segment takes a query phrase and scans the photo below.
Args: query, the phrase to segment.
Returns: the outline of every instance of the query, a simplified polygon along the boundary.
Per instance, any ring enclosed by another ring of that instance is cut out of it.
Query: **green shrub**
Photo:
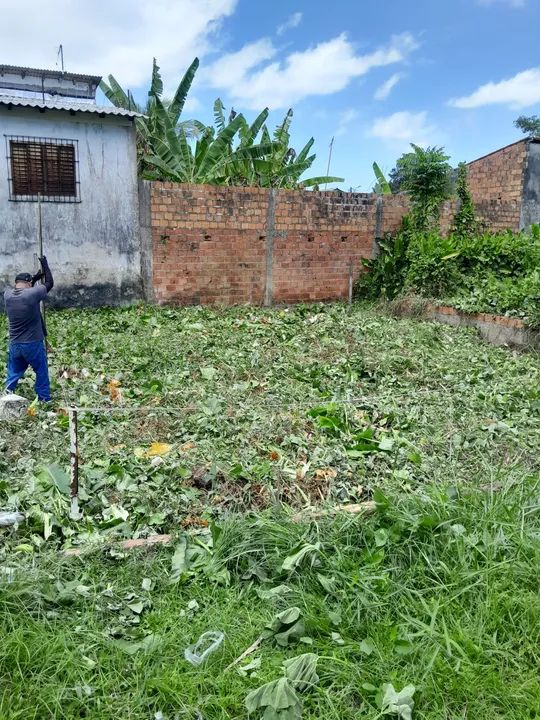
[[[536,270],[520,278],[508,277],[501,278],[492,273],[483,278],[479,277],[467,292],[462,292],[449,299],[450,303],[460,310],[471,312],[488,312],[496,314],[506,314],[526,318],[530,325],[540,326],[540,270]]]
[[[426,297],[439,297],[462,283],[459,265],[459,246],[454,236],[443,237],[437,232],[430,232],[426,233],[411,233],[407,253],[408,265],[405,277],[405,288]]]
[[[459,163],[458,170],[456,188],[456,194],[459,200],[459,208],[455,215],[452,229],[455,234],[464,238],[473,236],[478,228],[478,223],[475,216],[475,209],[470,192],[468,184],[467,167],[464,163]]]
[[[462,272],[466,273],[487,272],[491,271],[501,276],[519,277],[528,272],[540,267],[540,226],[534,226],[529,233],[514,233],[510,231],[495,234],[491,233],[485,233],[468,238],[462,238],[459,243]]]
[[[361,276],[357,284],[357,296],[373,299],[380,297],[391,300],[403,294],[412,293],[421,297],[443,301],[465,311],[506,314],[525,318],[529,324],[540,326],[540,226],[534,226],[527,232],[482,233],[471,237],[455,233],[444,238],[438,231],[416,232],[405,222],[402,230],[393,237],[387,235],[381,245],[381,253],[374,260],[364,262],[370,272]]]
[[[355,297],[370,299],[376,299],[380,297],[391,300],[401,293],[404,284],[407,267],[408,231],[400,231],[393,236],[388,233],[379,244],[379,253],[375,258],[362,261],[366,272],[361,273],[355,285]]]

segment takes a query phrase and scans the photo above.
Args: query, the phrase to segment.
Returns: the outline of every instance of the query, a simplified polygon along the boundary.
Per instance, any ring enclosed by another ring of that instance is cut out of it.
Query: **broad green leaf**
[[[170,584],[178,583],[188,568],[187,555],[187,540],[186,536],[182,536],[179,540],[178,545],[177,545],[171,561]]]
[[[131,641],[120,639],[113,641],[114,645],[130,656],[140,652],[150,652],[155,650],[161,645],[161,636],[154,634],[149,634],[140,641]]]
[[[377,180],[377,191],[383,194],[391,194],[392,192],[391,188],[382,171],[377,163],[373,161],[373,170]]]
[[[261,599],[266,600],[271,600],[275,598],[281,597],[292,592],[291,588],[286,585],[280,585],[273,588],[267,590],[262,588],[257,588],[256,590],[257,594]]]
[[[285,646],[293,641],[297,641],[303,636],[305,628],[302,617],[301,610],[297,607],[291,607],[275,616],[273,620],[265,629],[262,634],[264,639],[273,638],[279,646]]]
[[[306,653],[283,662],[285,673],[295,690],[302,692],[308,687],[319,683],[319,677],[316,672],[318,657],[315,653]]]
[[[217,373],[217,369],[213,367],[203,367],[200,371],[203,378],[207,380],[212,380],[216,377]]]
[[[307,543],[303,545],[291,555],[285,558],[281,566],[283,571],[291,572],[300,566],[305,559],[310,558],[312,565],[316,558],[316,556],[320,553],[321,547],[320,541],[314,544]]]
[[[65,495],[70,495],[70,480],[68,474],[56,464],[52,464],[43,467],[38,477],[42,482],[54,486],[61,493]]]
[[[138,601],[133,603],[128,604],[128,608],[134,613],[138,615],[140,615],[142,612],[144,608],[144,604],[142,601]]]
[[[302,713],[302,705],[300,700],[287,678],[284,677],[266,684],[249,693],[245,701],[245,705],[249,714],[259,712],[265,720],[300,720]]]
[[[360,651],[364,654],[370,656],[376,649],[374,642],[370,638],[366,638],[360,642],[359,647]]]
[[[416,688],[412,685],[405,686],[400,692],[396,691],[393,685],[389,683],[382,686],[382,693],[381,710],[383,715],[394,715],[405,720],[412,720],[412,711],[414,707],[414,702],[413,698]]]

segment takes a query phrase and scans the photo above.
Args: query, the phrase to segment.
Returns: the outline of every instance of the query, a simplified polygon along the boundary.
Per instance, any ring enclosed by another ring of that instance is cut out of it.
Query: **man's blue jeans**
[[[48,365],[45,344],[42,340],[37,342],[14,343],[10,343],[8,358],[8,375],[5,388],[9,391],[14,392],[19,381],[24,375],[29,366],[33,369],[36,375],[35,388],[39,401],[46,402],[50,401],[50,384],[48,372]]]

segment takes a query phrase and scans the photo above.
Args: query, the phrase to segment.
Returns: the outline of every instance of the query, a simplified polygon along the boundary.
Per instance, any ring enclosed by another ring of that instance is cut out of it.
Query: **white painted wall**
[[[9,108],[0,106],[0,262],[0,288],[13,283],[16,272],[34,270],[34,253],[38,252],[37,203],[10,201],[5,136],[17,135],[78,140],[80,203],[42,203],[44,251],[48,258],[55,280],[55,287],[50,296],[50,303],[59,306],[120,304],[141,297],[141,274],[135,132],[132,120],[120,117],[100,117],[96,115],[49,110],[42,112],[33,108]]]

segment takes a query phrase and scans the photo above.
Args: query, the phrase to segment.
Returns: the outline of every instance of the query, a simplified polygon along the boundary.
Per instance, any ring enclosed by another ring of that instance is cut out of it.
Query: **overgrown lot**
[[[470,235],[461,235],[455,232],[443,237],[438,230],[415,232],[406,221],[402,230],[382,241],[381,252],[377,258],[365,262],[371,271],[360,276],[357,286],[358,297],[393,299],[398,296],[413,294],[450,305],[466,312],[482,312],[519,317],[529,326],[540,327],[540,226],[534,226],[527,232],[474,233]]]
[[[66,417],[62,409],[42,411],[2,430],[0,441],[0,507],[28,512],[28,521],[16,529],[1,531],[0,629],[0,718],[247,718],[246,696],[264,683],[284,679],[248,703],[254,718],[303,718],[411,717],[410,691],[397,698],[391,692],[415,685],[413,718],[534,718],[540,715],[538,682],[540,398],[540,359],[486,346],[470,331],[390,318],[365,307],[333,305],[280,310],[134,309],[51,313],[52,368],[59,407],[79,406],[82,521],[70,521],[66,486],[69,444]],[[378,503],[373,515],[294,520],[291,513],[373,499]],[[193,667],[183,657],[184,648],[207,630],[225,631],[225,641],[204,665]],[[122,552],[110,540],[169,531],[178,537],[172,548]],[[236,668],[226,669],[282,611],[295,607],[293,625],[275,623],[257,649]],[[97,544],[105,548],[76,558],[62,555],[62,548]],[[307,653],[298,676],[282,663]],[[32,396],[29,381],[20,392]]]

